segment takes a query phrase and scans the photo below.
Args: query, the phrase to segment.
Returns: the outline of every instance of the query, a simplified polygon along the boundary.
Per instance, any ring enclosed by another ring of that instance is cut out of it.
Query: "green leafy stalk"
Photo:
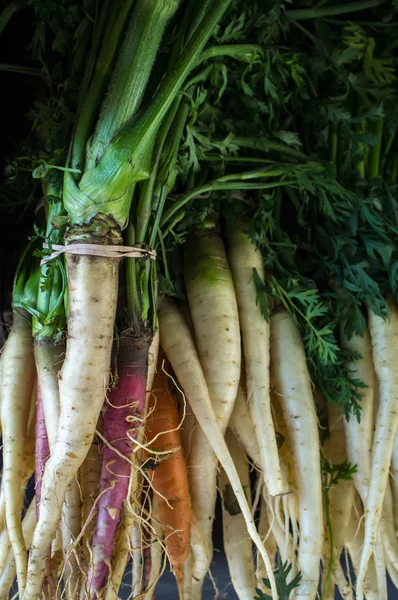
[[[302,20],[317,19],[325,17],[330,17],[353,13],[375,7],[385,3],[388,0],[364,0],[358,2],[344,3],[337,5],[321,7],[322,8],[314,8],[291,10],[286,10],[286,16],[291,20],[299,21]]]
[[[116,67],[115,74],[112,80],[110,90],[102,109],[94,138],[91,146],[88,169],[94,166],[101,156],[115,134],[137,111],[142,100],[159,46],[167,24],[178,8],[179,0],[138,0]]]
[[[113,200],[118,200],[123,204],[124,212],[129,205],[129,201],[126,197],[129,188],[135,183],[148,178],[151,172],[152,156],[157,132],[160,125],[194,65],[205,44],[214,30],[216,25],[230,4],[231,0],[216,0],[210,7],[202,24],[197,33],[187,46],[177,65],[169,72],[154,98],[142,115],[128,123],[122,129],[113,139],[105,151],[97,166],[87,171],[80,182],[80,201],[88,207],[97,204],[97,211],[104,212],[104,204],[111,205]],[[73,204],[69,204],[68,211],[72,214],[72,218],[76,218]],[[124,227],[128,215],[120,225]],[[80,209],[76,217],[80,217]]]
[[[109,17],[109,21],[104,33],[102,31],[102,27],[98,27],[104,38],[95,66],[95,71],[90,84],[88,88],[83,96],[78,109],[78,114],[72,146],[71,159],[71,167],[82,169],[86,143],[92,126],[102,93],[108,79],[110,72],[120,40],[121,35],[134,0],[125,0],[120,9],[117,5],[117,11],[114,9]],[[91,72],[93,69],[90,65],[87,74],[87,79],[91,78]],[[103,14],[107,17],[109,12],[103,9]]]

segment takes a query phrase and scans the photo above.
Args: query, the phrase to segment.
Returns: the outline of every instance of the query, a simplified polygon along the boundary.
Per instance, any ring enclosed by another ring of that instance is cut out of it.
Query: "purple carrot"
[[[37,382],[37,396],[36,419],[35,437],[36,441],[35,462],[35,480],[36,502],[36,510],[37,518],[39,518],[39,514],[41,494],[42,477],[44,472],[45,466],[50,454],[49,444],[46,427],[42,400],[39,382]]]
[[[146,407],[147,366],[150,337],[121,337],[117,358],[118,384],[111,391],[104,411],[104,437],[111,448],[105,443],[102,453],[102,465],[99,492],[98,510],[95,529],[92,540],[92,563],[88,576],[89,595],[92,600],[97,599],[105,585],[114,548],[117,529],[120,521],[123,505],[128,495],[131,466],[130,462],[133,446],[131,439],[137,435]]]

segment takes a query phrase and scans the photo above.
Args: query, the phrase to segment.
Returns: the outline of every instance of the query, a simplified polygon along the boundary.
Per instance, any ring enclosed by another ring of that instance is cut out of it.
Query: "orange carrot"
[[[181,419],[178,409],[176,397],[170,389],[170,381],[159,362],[152,389],[152,393],[149,402],[146,432],[147,451],[145,458],[147,473],[152,482],[156,497],[161,524],[163,528],[167,553],[174,572],[181,597],[183,597],[183,567],[189,551],[190,543],[190,522],[191,510],[186,463],[183,448],[182,431],[179,426]],[[154,466],[154,460],[156,464],[155,468],[147,468]]]

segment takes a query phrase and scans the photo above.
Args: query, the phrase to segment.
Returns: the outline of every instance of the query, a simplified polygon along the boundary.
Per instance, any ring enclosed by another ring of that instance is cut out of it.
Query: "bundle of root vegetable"
[[[393,4],[376,0],[293,9],[242,0],[127,0],[93,5],[70,0],[55,8],[51,2],[12,3],[0,16],[0,34],[17,9],[34,10],[35,32],[31,65],[22,70],[38,80],[31,133],[6,171],[0,194],[15,208],[27,189],[38,202],[32,235],[18,263],[12,294],[13,323],[1,355],[1,423],[3,467],[0,496],[0,597],[114,600],[125,583],[128,597],[152,599],[163,570],[172,568],[180,599],[199,599],[213,558],[212,533],[218,491],[221,497],[224,547],[235,592],[243,600],[333,598],[337,589],[344,598],[387,599],[387,573],[398,588],[398,410],[398,311],[397,96],[395,48],[396,13]],[[26,490],[33,480],[35,494],[32,500]]]

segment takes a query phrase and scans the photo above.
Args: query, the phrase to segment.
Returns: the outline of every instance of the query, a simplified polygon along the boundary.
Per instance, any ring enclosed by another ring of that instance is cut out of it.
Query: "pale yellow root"
[[[8,600],[10,589],[13,583],[16,573],[16,564],[14,554],[11,548],[9,552],[5,565],[0,569],[0,600]],[[36,515],[36,500],[34,496],[29,506],[22,522],[22,529],[26,548],[29,548],[33,537],[33,532],[37,522]]]
[[[25,588],[27,575],[27,553],[23,536],[21,515],[23,504],[23,485],[24,455],[33,388],[35,377],[35,369],[33,351],[33,346],[30,321],[15,312],[13,327],[4,347],[2,355],[3,371],[2,375],[1,402],[2,439],[3,445],[3,480],[5,504],[6,522],[8,532],[15,557],[18,585],[21,596]]]
[[[364,538],[363,509],[360,502],[359,495],[355,496],[352,514],[347,526],[346,547],[349,553],[352,563],[355,576],[358,573]],[[383,549],[379,539],[375,554],[375,556],[371,559],[365,584],[365,596],[367,600],[379,600],[383,598],[387,598],[387,591],[386,568]]]
[[[144,586],[144,566],[143,543],[143,535],[141,522],[135,521],[133,525],[131,540],[132,552],[132,597],[136,598],[140,597]]]
[[[271,362],[273,386],[282,409],[292,453],[297,490],[300,530],[300,539],[298,549],[298,567],[302,574],[302,579],[296,590],[296,598],[302,600],[315,600],[320,572],[320,561],[322,556],[324,527],[323,522],[322,491],[320,457],[320,450],[317,419],[311,384],[307,366],[303,342],[299,331],[291,315],[284,309],[271,316]]]
[[[365,329],[363,337],[354,336],[348,341],[341,327],[341,343],[343,347],[361,354],[362,358],[346,365],[351,378],[361,380],[367,387],[357,389],[361,397],[361,416],[360,423],[353,414],[348,421],[344,419],[347,460],[353,465],[357,465],[357,472],[353,474],[353,481],[363,503],[366,502],[369,485],[374,422],[373,415],[375,400],[375,376],[373,364],[372,347],[369,332]]]
[[[391,489],[393,497],[393,508],[394,516],[395,532],[398,537],[398,435],[396,435],[395,439],[392,459],[390,471],[390,481]]]
[[[355,490],[354,485],[352,480],[341,480],[329,490],[330,514],[336,556],[340,556],[343,548],[346,542],[346,535],[348,523],[351,517],[354,502]],[[329,436],[324,445],[324,455],[328,462],[336,465],[344,463],[347,459],[344,421],[345,421],[342,409],[338,406],[328,403],[327,409],[328,415]]]
[[[159,305],[159,317],[161,344],[168,358],[182,388],[194,412],[200,426],[205,432],[212,447],[228,477],[244,517],[249,535],[258,549],[265,563],[271,587],[273,598],[277,598],[275,579],[271,562],[258,533],[235,467],[227,447],[221,430],[218,424],[212,405],[201,365],[188,328],[182,316],[173,302],[165,297]]]
[[[250,239],[241,231],[234,229],[229,233],[229,258],[233,275],[239,311],[239,316],[245,360],[247,391],[247,397],[256,436],[260,451],[259,458],[266,486],[272,496],[289,491],[283,486],[277,443],[271,409],[269,368],[270,360],[270,329],[269,324],[262,315],[260,307],[257,302],[257,292],[253,277],[253,269],[256,269],[258,276],[264,281],[264,265],[261,253]]]
[[[237,394],[233,411],[231,417],[229,425],[235,435],[243,448],[256,466],[260,469],[260,454],[259,447],[256,436],[253,434],[254,428],[245,391],[241,383],[238,388]]]
[[[263,541],[265,547],[270,557],[271,561],[274,567],[277,551],[277,545],[274,534],[273,534],[268,516],[268,509],[264,498],[261,494],[259,529],[259,533]],[[263,580],[267,577],[265,568],[263,563],[257,554],[256,569],[256,586],[265,593],[267,592],[268,588],[264,585]]]
[[[68,485],[76,475],[91,446],[108,384],[118,289],[118,261],[102,257],[67,255],[69,290],[69,305],[67,349],[59,380],[61,414],[54,447],[46,466],[42,481],[42,495],[39,520],[33,538],[29,560],[28,580],[23,600],[36,600],[41,591],[46,569],[47,557],[61,518],[62,507]]]
[[[190,548],[189,551],[188,556],[184,564],[184,578],[183,582],[184,596],[184,600],[191,600],[192,594],[192,570],[193,560],[192,551]],[[191,527],[192,530],[192,524]]]
[[[65,596],[67,600],[74,600],[78,595],[78,593],[81,576],[78,559],[80,555],[80,543],[75,543],[81,531],[81,507],[82,507],[80,486],[76,477],[70,483],[66,492],[64,505],[62,511],[61,527],[64,562],[64,572],[63,576],[65,587]]]
[[[222,500],[223,537],[224,547],[232,583],[239,600],[254,600],[256,581],[253,556],[252,541],[248,536],[245,522],[234,497],[228,479],[222,469],[218,477],[218,485]],[[250,507],[251,505],[250,480],[249,467],[245,453],[241,449],[236,438],[229,428],[226,433],[226,442],[236,467]]]
[[[185,276],[187,293],[195,336],[196,346],[214,411],[221,431],[225,432],[233,409],[240,377],[241,363],[241,344],[238,309],[233,282],[223,242],[219,235],[213,232],[208,232],[187,246],[185,257]],[[191,545],[193,552],[193,583],[192,592],[193,598],[199,598],[204,579],[209,568],[213,552],[212,533],[216,499],[217,459],[211,446],[208,442],[206,436],[200,428],[196,428],[193,432],[190,462],[191,501],[200,535],[196,535],[195,527],[191,537]]]
[[[356,588],[357,600],[363,600],[365,579],[369,561],[375,550],[380,522],[383,510],[383,501],[387,485],[395,437],[397,433],[398,421],[398,380],[397,357],[398,333],[398,310],[393,302],[389,300],[390,319],[386,321],[369,311],[369,324],[373,350],[373,360],[378,381],[379,399],[379,407],[377,415],[373,444],[370,481],[365,514],[365,536]]]
[[[83,547],[85,547],[86,543],[90,538],[95,525],[95,520],[91,512],[98,493],[98,488],[101,470],[100,446],[95,438],[83,463],[80,469],[80,482],[82,503],[81,526],[87,526],[83,537]],[[89,516],[91,520],[88,522]]]
[[[164,562],[162,559],[164,555],[162,543],[163,537],[163,532],[160,523],[160,519],[158,506],[157,495],[154,493],[152,501],[151,535],[150,549],[151,553],[151,568],[149,578],[146,584],[146,590],[142,600],[153,600],[155,592],[156,585],[164,569]]]

